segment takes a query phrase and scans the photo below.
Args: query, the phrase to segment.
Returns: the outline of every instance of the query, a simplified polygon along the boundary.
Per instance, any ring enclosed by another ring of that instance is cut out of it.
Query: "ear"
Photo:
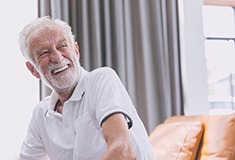
[[[29,62],[26,62],[26,65],[28,69],[32,74],[34,76],[39,79],[41,78],[40,75],[33,65]]]
[[[75,47],[75,51],[78,58],[80,58],[79,47],[77,42],[75,42],[74,47]]]

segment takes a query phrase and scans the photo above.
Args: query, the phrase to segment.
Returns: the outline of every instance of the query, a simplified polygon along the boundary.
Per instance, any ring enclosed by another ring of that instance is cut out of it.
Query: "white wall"
[[[183,87],[185,99],[184,103],[185,107],[185,114],[190,115],[209,114],[209,108],[207,84],[207,74],[206,61],[204,52],[204,43],[202,13],[202,7],[205,0],[179,0],[180,22],[180,34],[181,48],[182,58],[181,56],[182,65]]]
[[[37,0],[9,0],[3,1],[0,6],[0,17],[1,23],[0,28],[0,47],[1,54],[0,71],[1,75],[0,80],[0,103],[1,101],[0,110],[1,115],[0,118],[0,159],[5,160],[11,160],[15,159],[18,155],[22,142],[26,134],[27,129],[29,121],[31,117],[32,110],[37,103],[39,99],[39,92],[38,81],[30,75],[26,68],[24,59],[19,50],[18,41],[18,35],[23,26],[32,20],[37,17]]]

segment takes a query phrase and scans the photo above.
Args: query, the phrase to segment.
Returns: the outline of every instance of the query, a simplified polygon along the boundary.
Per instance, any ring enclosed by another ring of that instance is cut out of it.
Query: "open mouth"
[[[59,68],[53,69],[52,72],[53,74],[57,74],[66,70],[67,68],[68,70],[69,65],[68,64]]]

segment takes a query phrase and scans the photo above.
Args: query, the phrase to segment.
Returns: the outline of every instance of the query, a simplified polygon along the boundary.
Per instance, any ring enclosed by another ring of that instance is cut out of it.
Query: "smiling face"
[[[27,67],[36,78],[41,78],[44,83],[53,90],[55,90],[58,94],[62,94],[64,92],[72,92],[78,81],[79,77],[79,72],[80,68],[79,57],[78,45],[76,43],[72,45],[62,28],[56,26],[52,28],[46,28],[33,34],[29,37],[30,51],[30,56],[34,64],[27,62]]]

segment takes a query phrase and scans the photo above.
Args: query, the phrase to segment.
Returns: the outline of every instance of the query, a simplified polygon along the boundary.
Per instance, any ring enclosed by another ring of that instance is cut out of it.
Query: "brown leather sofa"
[[[235,160],[235,114],[231,114],[229,115],[218,115],[196,116],[174,116],[169,118],[163,123],[157,126],[154,130],[150,135],[150,141],[152,145],[155,156],[154,160]]]

